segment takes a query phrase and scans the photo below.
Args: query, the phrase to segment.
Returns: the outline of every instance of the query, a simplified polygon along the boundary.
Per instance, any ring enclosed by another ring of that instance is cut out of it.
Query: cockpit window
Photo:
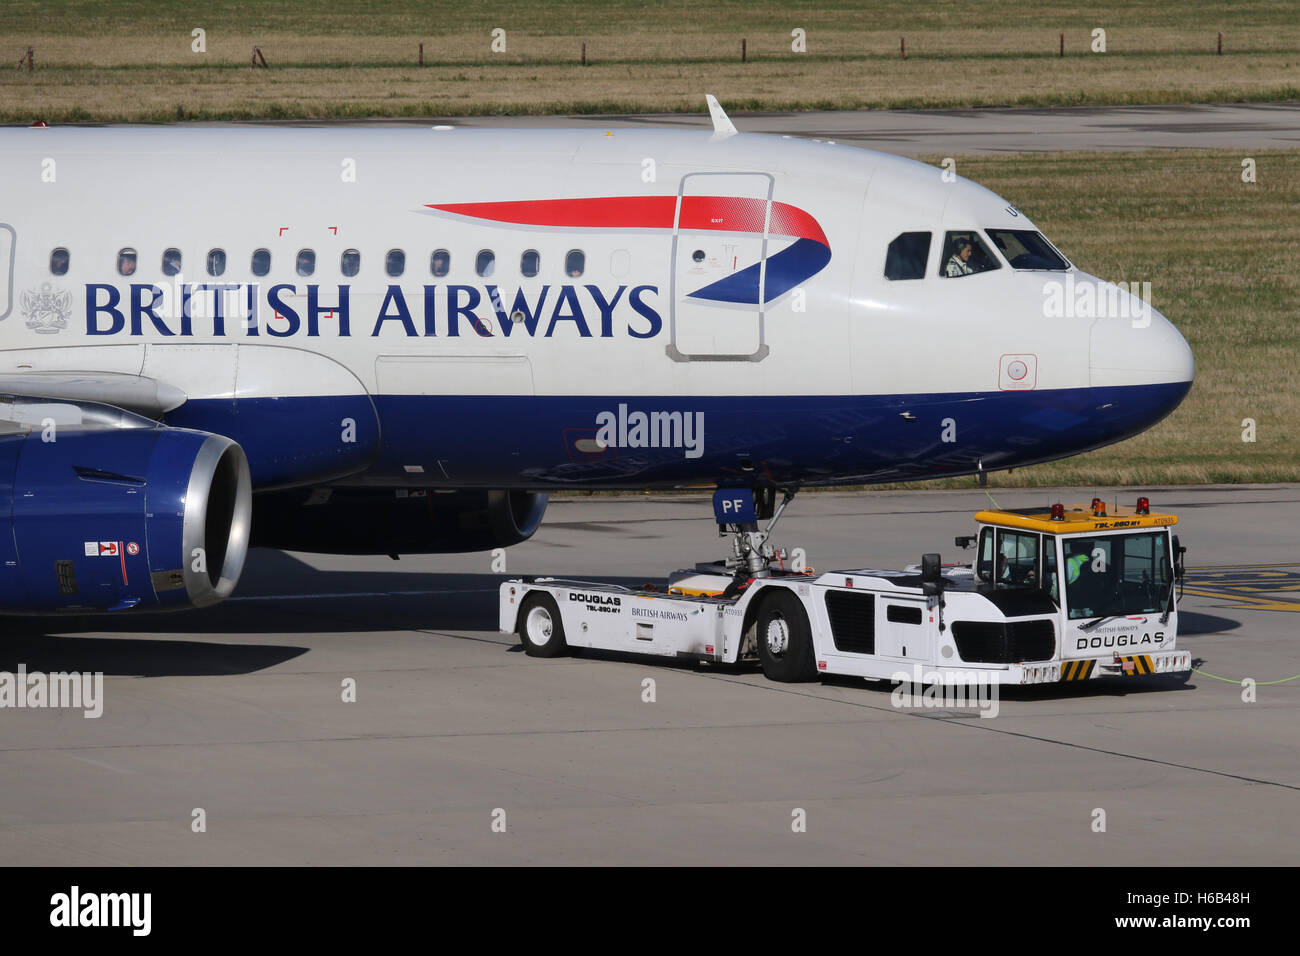
[[[1014,269],[1029,270],[1065,271],[1069,269],[1069,264],[1039,232],[1027,230],[1000,230],[988,229],[987,233],[1004,257]]]
[[[888,245],[885,267],[885,278],[892,280],[924,279],[931,237],[930,232],[907,232],[899,235]]]
[[[940,269],[940,275],[944,277],[960,277],[1000,268],[1000,263],[979,237],[976,231],[955,231],[946,233],[945,250]]]

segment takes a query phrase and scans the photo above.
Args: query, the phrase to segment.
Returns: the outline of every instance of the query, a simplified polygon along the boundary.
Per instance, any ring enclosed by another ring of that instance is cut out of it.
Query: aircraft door
[[[13,277],[16,233],[12,227],[0,222],[0,320],[7,318],[12,310],[13,300]]]
[[[669,356],[677,361],[760,361],[768,352],[763,335],[765,270],[774,178],[766,173],[691,173],[682,178],[675,217],[672,247],[672,276]]]

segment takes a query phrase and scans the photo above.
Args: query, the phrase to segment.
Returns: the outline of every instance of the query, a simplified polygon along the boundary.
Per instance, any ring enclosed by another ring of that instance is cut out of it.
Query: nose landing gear
[[[771,574],[770,562],[776,557],[786,558],[784,550],[775,548],[768,542],[773,530],[785,509],[797,494],[798,488],[782,489],[782,501],[776,505],[776,489],[768,487],[751,489],[719,489],[713,497],[720,537],[731,535],[733,552],[723,561],[727,568],[750,577],[765,577]],[[759,530],[759,521],[768,521],[766,528]]]

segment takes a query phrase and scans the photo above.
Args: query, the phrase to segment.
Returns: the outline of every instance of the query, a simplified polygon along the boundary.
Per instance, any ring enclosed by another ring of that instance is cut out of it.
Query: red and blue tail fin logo
[[[765,199],[717,196],[682,196],[680,214],[677,196],[630,196],[470,203],[426,204],[429,209],[503,224],[567,228],[657,230],[672,231],[675,221],[679,230],[703,230],[762,236],[765,229],[769,239],[794,239],[790,245],[766,259],[766,273],[758,262],[687,295],[692,298],[730,303],[754,304],[771,302],[821,271],[830,262],[831,250],[821,225],[807,212],[789,204],[774,201],[769,204]]]

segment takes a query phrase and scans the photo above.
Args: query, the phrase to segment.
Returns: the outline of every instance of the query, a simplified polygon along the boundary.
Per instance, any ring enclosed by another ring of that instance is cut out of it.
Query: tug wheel
[[[521,606],[519,613],[518,635],[527,655],[537,657],[558,657],[569,651],[564,635],[563,624],[555,601],[549,594],[536,592],[526,597]]]
[[[787,588],[772,587],[771,594],[765,597],[755,620],[758,654],[764,674],[771,680],[782,682],[797,682],[815,680],[818,674],[814,658],[810,624],[802,604]]]

